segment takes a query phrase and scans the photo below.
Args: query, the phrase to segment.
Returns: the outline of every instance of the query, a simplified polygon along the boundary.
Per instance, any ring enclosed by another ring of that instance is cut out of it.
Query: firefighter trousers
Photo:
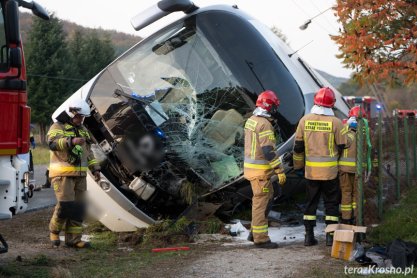
[[[340,188],[338,179],[328,180],[311,180],[307,179],[307,184],[306,188],[307,194],[307,203],[304,215],[304,225],[307,227],[314,227],[316,224],[316,212],[318,204],[320,200],[321,193],[323,193],[323,198],[325,209],[325,224],[331,224],[338,223],[339,219],[339,215],[340,195]]]
[[[355,173],[340,172],[339,175],[341,191],[342,196],[341,201],[341,215],[343,220],[352,220],[356,215],[357,210],[356,209],[357,191],[355,179]]]
[[[271,200],[272,202],[274,192],[272,184],[269,177],[256,177],[250,181],[253,193],[252,202],[252,213],[251,232],[253,233],[254,243],[261,243],[269,241],[270,239],[268,235],[268,225],[267,212],[270,208]]]
[[[82,223],[84,216],[84,194],[86,190],[86,179],[85,175],[80,177],[55,177],[50,180],[53,187],[57,201],[53,215],[50,221],[49,227],[51,234],[58,234],[62,231],[65,231],[65,243],[68,245],[73,245],[80,241],[81,241],[82,229]]]

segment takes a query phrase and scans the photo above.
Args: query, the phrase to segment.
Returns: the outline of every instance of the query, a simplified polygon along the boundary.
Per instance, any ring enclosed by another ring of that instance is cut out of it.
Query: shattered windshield
[[[231,67],[230,55],[225,55],[226,49],[233,47],[213,37],[211,25],[222,21],[217,15],[217,21],[203,13],[189,18],[179,24],[163,30],[134,48],[108,68],[98,80],[92,92],[91,99],[114,137],[122,143],[128,137],[137,139],[142,134],[150,132],[156,128],[165,141],[167,150],[166,162],[169,163],[170,156],[175,156],[176,161],[180,160],[184,167],[189,168],[207,184],[217,188],[240,177],[243,171],[243,127],[245,120],[252,115],[257,94],[262,91],[262,77],[256,75],[257,62],[244,59],[245,73],[239,72],[240,65],[235,64]],[[278,144],[282,143],[283,139],[290,136],[298,119],[292,119],[281,114],[281,124],[276,126]],[[279,82],[279,78],[269,71],[268,64],[274,63],[263,58],[262,63],[266,74]],[[282,86],[290,97],[288,86],[299,88],[292,79],[293,85],[281,82]],[[300,110],[300,118],[304,107],[301,99],[299,108],[288,109],[289,113]],[[257,80],[255,85],[250,85],[254,75]],[[234,25],[240,27],[240,20],[235,20]],[[245,74],[251,74],[251,79],[243,78]]]

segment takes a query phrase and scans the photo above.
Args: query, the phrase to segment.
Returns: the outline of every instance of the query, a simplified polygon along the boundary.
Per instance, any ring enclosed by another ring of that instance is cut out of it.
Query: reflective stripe
[[[316,215],[304,215],[303,218],[305,220],[316,220]]]
[[[253,233],[267,233],[268,231],[268,225],[263,225],[261,226],[252,226],[251,229]]]
[[[350,204],[348,205],[341,205],[341,211],[351,211],[352,209],[352,205]]]
[[[353,202],[352,204],[352,208],[355,209],[356,207],[356,202]]]
[[[269,193],[269,188],[265,187],[263,187],[262,190],[263,193]]]
[[[52,129],[54,130],[49,130],[49,131],[47,135],[47,136],[52,137],[54,137],[59,134],[59,135],[63,135],[64,133],[65,132],[59,129]]]
[[[254,159],[256,154],[256,133],[254,132],[252,132],[252,138],[251,153],[251,158]]]
[[[259,137],[262,137],[267,136],[271,134],[274,134],[274,131],[272,130],[267,130],[265,131],[259,132]]]
[[[270,168],[275,168],[282,163],[280,161],[278,157],[277,159],[269,163],[269,165],[272,167]]]
[[[52,173],[52,171],[66,172],[70,172],[87,171],[88,169],[88,167],[78,166],[54,166],[50,165],[49,169]]]
[[[333,157],[335,156],[334,149],[334,135],[335,134],[331,133],[330,132],[328,141],[329,149],[329,154],[332,158]]]
[[[259,133],[259,138],[267,137],[268,136],[270,140],[275,140],[275,134],[272,130],[269,130],[265,131]]]
[[[342,166],[349,166],[354,167],[356,166],[356,162],[340,161],[339,160],[339,165]]]
[[[244,163],[244,167],[246,168],[259,169],[271,169],[271,167],[268,163],[268,165],[255,164],[249,163]]]
[[[301,161],[304,160],[304,155],[300,154],[295,154],[294,152],[293,156],[293,160]]]
[[[333,221],[337,221],[340,219],[336,216],[325,216],[325,220]]]
[[[78,226],[74,226],[72,227],[67,227],[65,231],[66,233],[75,234],[81,234],[82,232],[82,227]]]
[[[88,161],[88,166],[95,165],[93,164],[98,164],[98,161],[95,159],[91,159],[93,160]]]
[[[337,157],[312,157],[308,156],[310,157],[306,157],[306,163],[305,161],[306,166],[317,167],[328,167],[337,166],[338,164]]]
[[[338,166],[338,162],[337,161],[331,162],[314,162],[306,161],[305,164],[306,166],[317,167],[327,167]]]

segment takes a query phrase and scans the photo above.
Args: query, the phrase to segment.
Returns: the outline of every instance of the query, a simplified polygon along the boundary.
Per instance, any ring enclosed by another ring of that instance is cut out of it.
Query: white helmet
[[[65,111],[69,117],[73,118],[76,114],[80,114],[81,116],[88,117],[90,116],[90,108],[87,102],[84,100],[80,98],[75,98],[77,99],[72,99],[68,104],[65,110]]]

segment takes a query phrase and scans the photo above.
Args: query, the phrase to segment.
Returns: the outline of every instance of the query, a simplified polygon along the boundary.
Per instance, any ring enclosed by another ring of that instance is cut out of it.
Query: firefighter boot
[[[247,238],[248,241],[253,242],[254,242],[253,233],[251,232],[249,232],[249,234]]]
[[[255,247],[257,248],[270,249],[274,249],[278,248],[278,244],[274,242],[271,242],[269,239],[268,241],[260,243],[255,243]]]
[[[332,246],[333,242],[333,232],[329,233],[326,233],[326,246]]]
[[[69,247],[78,248],[76,249],[90,248],[91,246],[92,245],[88,242],[84,241],[79,241],[75,243],[67,243],[65,244]]]
[[[54,233],[50,232],[50,240],[53,247],[58,247],[60,244],[60,240],[59,235],[58,233]]]
[[[317,239],[315,239],[314,234],[314,226],[305,226],[306,233],[305,236],[304,246],[310,246],[317,245],[318,243]]]

